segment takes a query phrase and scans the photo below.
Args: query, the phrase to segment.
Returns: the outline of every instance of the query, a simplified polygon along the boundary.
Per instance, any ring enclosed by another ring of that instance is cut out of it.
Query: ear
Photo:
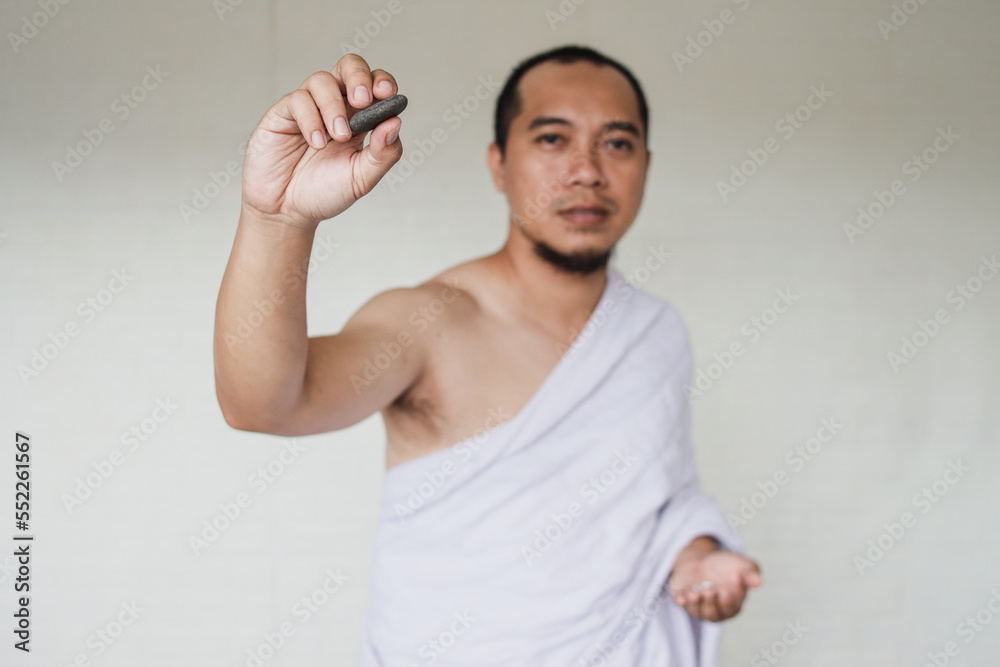
[[[491,173],[494,184],[498,192],[505,193],[505,170],[504,161],[499,146],[496,142],[492,142],[488,147],[487,158],[487,163]]]
[[[648,175],[652,159],[652,155],[653,155],[651,151],[647,150],[647,160],[644,171],[644,184],[646,178]]]

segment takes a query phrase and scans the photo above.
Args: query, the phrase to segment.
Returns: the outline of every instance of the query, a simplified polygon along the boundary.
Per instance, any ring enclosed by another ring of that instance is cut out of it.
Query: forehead
[[[525,128],[536,118],[542,116],[553,116],[565,118],[573,123],[599,125],[612,120],[627,120],[642,128],[637,95],[627,78],[614,67],[582,61],[567,63],[548,61],[533,68],[524,75],[517,86],[521,103],[521,112],[511,123]]]

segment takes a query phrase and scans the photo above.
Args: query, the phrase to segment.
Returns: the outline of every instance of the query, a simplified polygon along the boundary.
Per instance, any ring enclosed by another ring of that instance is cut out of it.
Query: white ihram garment
[[[386,472],[360,666],[365,667],[457,666],[593,667],[597,666],[714,667],[722,626],[692,618],[664,590],[677,554],[699,535],[711,535],[732,551],[743,553],[743,546],[714,500],[699,490],[689,435],[689,404],[684,389],[691,381],[691,355],[686,330],[677,312],[666,302],[629,284],[618,271],[610,267],[604,292],[587,325],[524,408],[498,426],[450,447],[395,466]]]

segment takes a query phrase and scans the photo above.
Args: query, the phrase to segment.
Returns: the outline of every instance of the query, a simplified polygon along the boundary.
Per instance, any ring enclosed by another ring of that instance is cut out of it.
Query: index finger
[[[367,107],[374,99],[372,95],[373,75],[370,66],[360,55],[349,53],[343,56],[330,72],[340,84],[342,90],[345,91],[348,102],[355,109],[361,109]]]
[[[395,78],[383,69],[372,70],[373,80],[373,91],[377,99],[385,99],[398,93],[398,86]]]

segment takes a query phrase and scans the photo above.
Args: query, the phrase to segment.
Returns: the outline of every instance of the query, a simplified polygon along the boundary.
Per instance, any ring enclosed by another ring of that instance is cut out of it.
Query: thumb
[[[359,157],[358,166],[364,195],[370,192],[401,157],[403,152],[402,143],[398,135],[402,123],[398,116],[380,123],[372,132],[368,144],[362,151]]]
[[[743,573],[743,582],[749,587],[759,587],[763,582],[759,566],[753,561],[748,561]]]

